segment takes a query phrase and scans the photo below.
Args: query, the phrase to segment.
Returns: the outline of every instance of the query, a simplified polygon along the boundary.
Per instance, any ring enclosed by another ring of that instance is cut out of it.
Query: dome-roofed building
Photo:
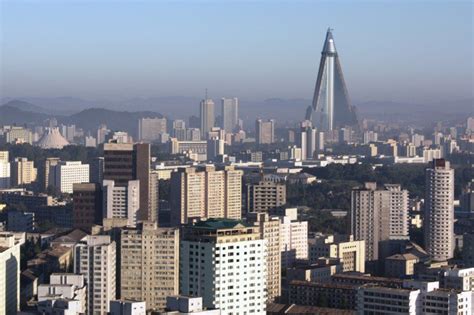
[[[70,144],[69,143],[60,133],[58,128],[48,128],[44,134],[38,142],[37,145],[38,146],[44,149],[61,149],[65,146]]]

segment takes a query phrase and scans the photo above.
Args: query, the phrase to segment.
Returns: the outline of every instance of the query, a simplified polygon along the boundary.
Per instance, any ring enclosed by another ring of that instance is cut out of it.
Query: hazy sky
[[[391,100],[421,102],[472,97],[474,64],[473,5],[471,1],[258,1],[65,1],[42,1],[0,0],[1,56],[0,72],[1,96],[73,96],[87,98],[170,96],[202,96],[206,87],[212,97],[237,96],[245,99],[284,98],[311,98],[324,37],[328,26],[334,27],[334,36],[351,98],[355,100]]]

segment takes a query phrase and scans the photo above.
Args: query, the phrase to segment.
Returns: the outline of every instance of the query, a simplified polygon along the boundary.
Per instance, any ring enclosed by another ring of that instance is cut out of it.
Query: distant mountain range
[[[87,131],[93,132],[94,134],[100,124],[106,124],[110,130],[115,130],[126,131],[135,136],[137,135],[138,122],[139,118],[148,117],[163,117],[160,113],[148,111],[141,111],[133,112],[112,110],[101,108],[90,108],[71,115],[58,115],[48,114],[48,110],[33,104],[23,101],[14,100],[0,106],[0,125],[14,125],[37,124],[42,124],[47,118],[56,118],[59,123],[69,124],[73,124]]]
[[[40,122],[49,117],[55,117],[61,122],[75,124],[87,131],[95,131],[99,123],[104,123],[113,129],[120,129],[136,134],[137,120],[141,117],[153,117],[162,115],[171,119],[181,118],[186,119],[193,115],[198,116],[198,111],[200,99],[196,97],[172,96],[168,97],[136,98],[121,100],[88,100],[71,97],[47,98],[37,98],[27,97],[18,99],[4,98],[0,101],[6,105],[0,106],[0,124],[23,124],[33,122]],[[464,121],[467,116],[474,114],[474,98],[457,100],[427,104],[418,104],[387,101],[354,102],[360,117],[396,122],[404,122],[419,123],[443,120],[458,121]],[[279,123],[295,124],[302,120],[306,109],[312,102],[308,99],[288,99],[274,98],[259,101],[240,99],[240,117],[245,121],[245,128],[252,128],[255,118],[274,118]],[[220,99],[214,98],[216,105],[216,115],[220,115]]]

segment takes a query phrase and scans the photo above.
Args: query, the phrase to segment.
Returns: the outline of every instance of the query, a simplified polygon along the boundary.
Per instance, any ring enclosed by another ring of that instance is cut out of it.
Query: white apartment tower
[[[127,218],[129,226],[135,226],[137,222],[137,213],[140,207],[140,180],[130,180],[126,186],[117,186],[113,180],[103,180],[102,188],[103,198],[103,218]]]
[[[25,184],[29,184],[36,181],[37,175],[37,170],[34,166],[34,161],[28,161],[27,158],[15,158],[11,165],[11,182],[12,186],[17,186]]]
[[[237,220],[228,220],[208,219],[210,220],[197,222],[194,226],[187,226],[184,230],[184,234],[181,244],[180,267],[180,290],[182,295],[197,296],[202,296],[204,307],[220,309],[222,315],[255,314],[266,314],[266,241],[262,240],[257,227],[249,225]]]
[[[73,183],[89,183],[89,164],[83,164],[79,161],[61,161],[55,166],[53,166],[55,175],[54,185],[60,192],[72,194],[73,192]]]
[[[425,248],[433,260],[438,261],[445,261],[453,257],[454,245],[454,170],[450,168],[450,163],[443,159],[434,159],[430,168],[426,169],[426,186],[424,212],[424,222]]]
[[[238,124],[238,111],[239,105],[238,98],[222,98],[221,103],[222,123],[221,127],[228,133],[232,133]]]
[[[260,235],[262,239],[266,240],[267,244],[267,254],[266,258],[267,274],[267,301],[272,303],[276,299],[281,296],[281,263],[280,234],[280,227],[281,225],[279,217],[272,217],[265,213],[250,213],[247,217],[249,222],[252,223],[259,228]]]
[[[187,223],[189,218],[221,218],[240,219],[242,202],[241,198],[242,180],[242,171],[236,170],[232,167],[228,166],[222,169],[217,169],[213,166],[207,166],[203,169],[198,169],[193,167],[180,169],[171,175],[171,196],[170,200],[172,223],[176,225],[179,224]]]
[[[116,244],[111,240],[110,236],[100,235],[87,236],[87,239],[75,245],[74,266],[75,273],[84,275],[87,286],[87,302],[88,314],[95,314],[106,315],[109,311],[109,302],[116,299]]]
[[[143,221],[137,229],[122,229],[121,234],[121,285],[120,298],[146,302],[147,308],[155,310],[163,310],[166,306],[166,297],[179,294],[179,229],[175,228],[157,228],[157,222]]]
[[[16,314],[20,306],[20,248],[21,244],[16,240],[14,234],[6,233],[0,235],[0,315]]]
[[[409,221],[408,214],[408,190],[402,190],[400,185],[390,184],[386,184],[383,189],[377,189],[376,183],[365,183],[364,188],[357,188],[352,190],[351,203],[351,224],[352,234],[355,240],[364,240],[366,248],[366,260],[371,261],[378,259],[379,251],[378,245],[380,241],[391,240],[409,239],[408,226]]]
[[[288,208],[284,210],[284,215],[280,217],[280,239],[281,261],[282,268],[286,268],[291,266],[298,260],[308,260],[308,221],[298,221],[297,216],[297,208]]]

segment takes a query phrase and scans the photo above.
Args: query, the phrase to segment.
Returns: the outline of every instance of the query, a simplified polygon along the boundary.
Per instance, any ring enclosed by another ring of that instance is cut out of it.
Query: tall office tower
[[[223,129],[228,133],[232,133],[238,124],[238,111],[239,105],[238,98],[222,98],[221,103],[222,122],[221,127]]]
[[[307,126],[309,127],[303,127],[300,132],[299,135],[298,141],[297,143],[301,149],[301,160],[304,160],[313,159],[314,153],[315,153],[317,149],[316,144],[317,146],[317,130],[314,128]]]
[[[50,183],[50,184],[63,193],[73,194],[73,184],[78,183],[89,183],[89,164],[84,164],[80,161],[61,161],[55,166],[50,168],[54,169],[49,172],[55,174],[54,182]]]
[[[211,129],[214,125],[215,121],[214,102],[210,99],[205,98],[207,99],[201,101],[200,106],[200,124],[201,136],[203,139],[207,139],[207,134]]]
[[[317,151],[316,149],[317,154],[320,154],[324,152],[325,150],[325,136],[324,132],[317,132]]]
[[[225,141],[225,140],[214,137],[213,137],[207,140],[207,160],[213,160],[217,157],[221,155],[224,155]]]
[[[261,181],[257,184],[252,184],[247,186],[247,212],[267,212],[268,210],[282,206],[286,203],[286,185],[283,183],[279,183],[268,181]]]
[[[203,297],[203,307],[218,308],[223,315],[262,314],[266,314],[266,241],[262,239],[257,227],[249,225],[237,220],[229,220],[209,219],[184,228],[180,252],[180,292],[184,295]]]
[[[97,183],[77,183],[73,185],[73,226],[76,228],[80,228],[87,231],[91,231],[92,226],[102,224],[103,213],[102,206],[102,194],[101,185]]]
[[[272,119],[267,121],[263,121],[262,119],[258,119],[257,118],[255,127],[256,133],[256,139],[258,144],[270,144],[275,142],[275,120]]]
[[[97,144],[99,144],[104,143],[107,136],[111,131],[109,130],[105,124],[101,124],[98,129],[97,132]]]
[[[149,205],[149,193],[150,186],[149,182],[150,168],[150,144],[144,143],[129,144],[117,143],[106,143],[104,146],[104,180],[113,180],[116,186],[127,186],[128,182],[132,180],[140,180],[140,208],[137,216],[137,220],[146,220],[149,218],[153,218],[152,209]]]
[[[126,218],[128,221],[128,226],[136,226],[138,219],[138,213],[140,206],[140,180],[130,180],[126,185],[116,186],[114,180],[104,180],[102,185],[103,199],[103,218]]]
[[[408,194],[408,190],[402,190],[400,185],[389,184],[385,185],[383,189],[377,189],[376,183],[365,183],[364,188],[356,188],[352,190],[351,203],[351,230],[355,240],[364,240],[366,248],[365,252],[367,261],[373,261],[378,259],[379,255],[379,241],[408,239]]]
[[[147,309],[162,310],[166,307],[166,296],[174,296],[179,294],[179,229],[175,228],[158,228],[156,222],[144,221],[135,229],[123,229],[121,233],[121,288],[120,297],[123,299],[128,299],[146,302]]]
[[[182,168],[171,174],[171,193],[170,197],[171,217],[172,223],[175,225],[187,223],[190,218],[219,218],[240,219],[242,202],[241,198],[242,180],[242,171],[236,170],[231,166],[227,166],[222,169],[217,169],[212,166],[206,166],[205,169],[187,168]]]
[[[281,222],[280,227],[280,239],[281,261],[282,268],[287,268],[291,266],[299,260],[304,261],[308,259],[308,221],[298,221],[297,214],[297,208],[288,208],[284,210],[284,215],[280,217]]]
[[[29,184],[36,181],[37,175],[37,170],[34,166],[34,162],[30,161],[26,158],[15,158],[11,165],[11,182],[12,186],[17,186],[25,184]]]
[[[364,144],[368,144],[372,142],[377,142],[378,140],[378,136],[377,132],[371,131],[365,131],[363,135],[363,142]]]
[[[109,310],[109,302],[116,299],[116,246],[115,242],[111,241],[110,236],[102,235],[96,235],[92,236],[88,235],[86,240],[82,241],[75,245],[74,252],[75,252],[74,269],[74,273],[84,275],[87,286],[87,294],[88,298],[87,302],[88,314],[95,314],[106,315]]]
[[[53,168],[60,162],[60,159],[55,157],[49,157],[51,158],[46,158],[44,165],[44,170],[40,173],[43,174],[42,180],[43,184],[43,190],[46,191],[49,186],[54,184],[55,178],[56,178],[55,171],[57,169]]]
[[[438,261],[446,261],[453,257],[454,245],[454,170],[450,168],[450,163],[443,159],[434,159],[430,168],[426,169],[426,184],[424,212],[424,221],[423,225],[424,229],[425,248],[433,260]]]
[[[319,130],[328,131],[339,128],[343,126],[352,126],[357,125],[356,111],[350,103],[349,97],[337,51],[336,50],[331,29],[328,29],[321,56],[320,64],[315,87],[312,105],[306,110],[306,120],[312,121],[313,112],[315,112],[315,125]]]
[[[9,188],[10,186],[11,178],[11,169],[9,161],[9,151],[0,151],[0,189],[5,188]]]
[[[14,235],[7,232],[5,232],[0,235],[0,314],[2,315],[17,314],[20,308],[20,242],[16,240]]]
[[[95,183],[102,184],[103,179],[104,175],[104,157],[96,157],[91,161],[90,168],[90,181],[91,183]]]
[[[167,118],[141,118],[138,122],[138,136],[140,141],[147,141],[151,142],[159,140],[160,135],[167,133]]]
[[[267,249],[266,263],[267,271],[267,302],[272,302],[281,296],[281,266],[280,223],[280,219],[277,217],[271,217],[266,213],[250,213],[247,217],[249,223],[252,223],[259,228],[260,237],[266,241]]]

